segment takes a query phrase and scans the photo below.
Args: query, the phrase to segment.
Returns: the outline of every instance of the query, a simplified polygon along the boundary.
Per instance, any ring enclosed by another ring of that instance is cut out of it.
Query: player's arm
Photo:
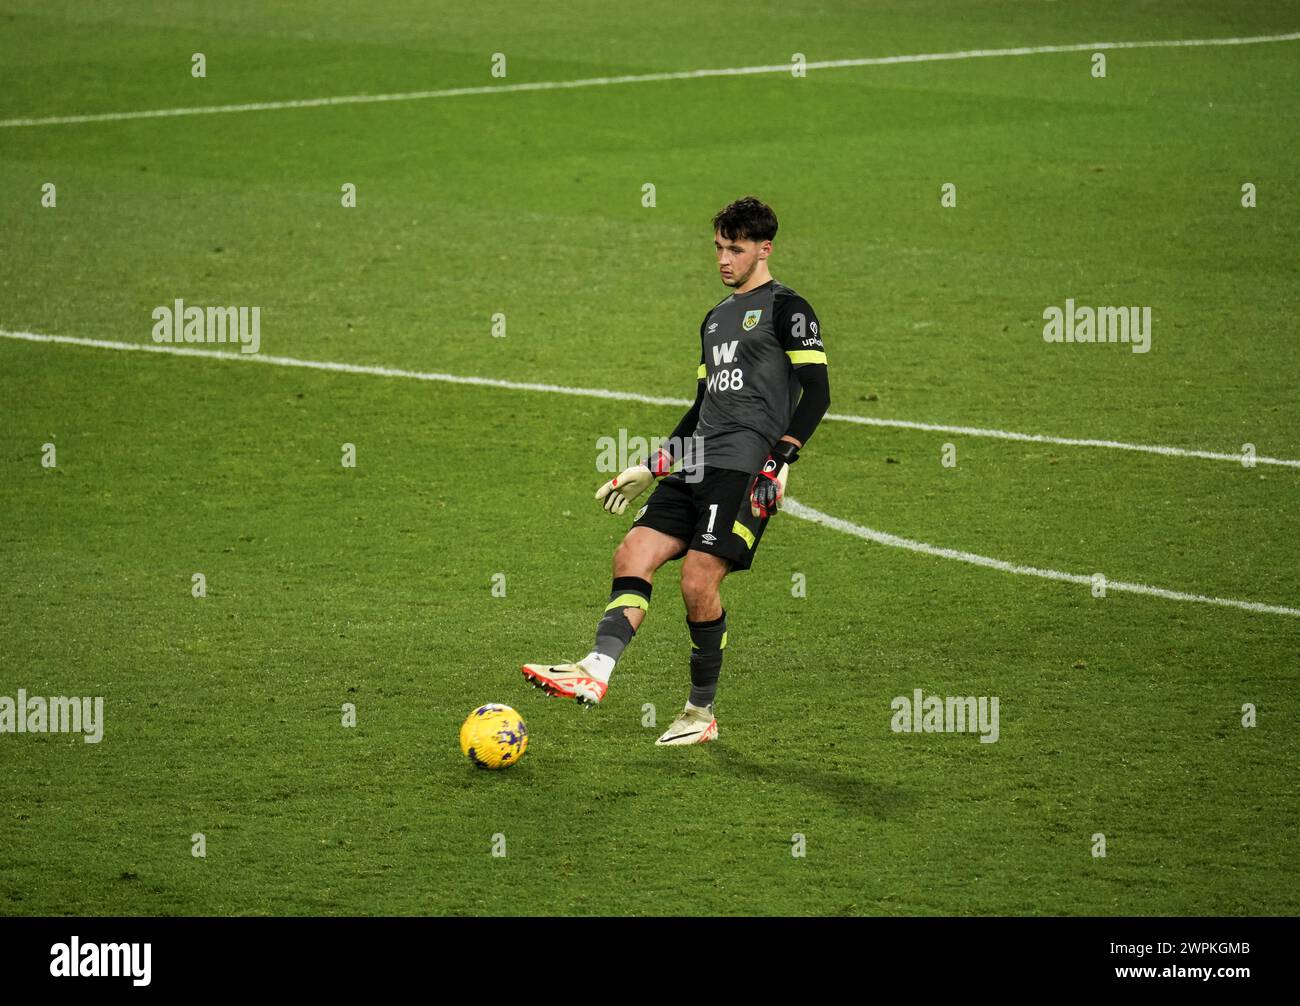
[[[643,492],[654,480],[669,474],[674,463],[682,457],[686,438],[694,434],[698,422],[706,388],[704,356],[701,348],[701,358],[697,370],[697,388],[695,401],[672,432],[666,444],[653,451],[648,459],[625,470],[599,488],[595,498],[611,513],[622,514],[629,503]]]
[[[787,431],[773,446],[756,479],[751,495],[751,511],[754,516],[769,516],[776,511],[787,487],[789,466],[793,464],[829,408],[830,392],[825,349],[819,321],[811,306],[801,297],[784,298],[776,308],[775,329],[802,389],[799,401],[790,419]]]
[[[794,369],[802,388],[801,397],[791,418],[788,431],[783,436],[777,446],[782,442],[791,442],[795,448],[803,448],[830,407],[830,392],[827,363],[804,363]]]
[[[685,452],[686,439],[694,435],[699,420],[707,384],[703,350],[697,372],[696,396],[692,405],[671,433],[665,446],[669,461],[669,466],[682,458]]]

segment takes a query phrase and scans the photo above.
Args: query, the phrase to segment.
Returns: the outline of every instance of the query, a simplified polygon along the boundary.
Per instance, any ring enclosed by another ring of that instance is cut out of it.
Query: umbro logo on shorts
[[[701,539],[708,544],[712,544],[716,541],[716,537],[710,533],[706,533],[701,535]]]
[[[648,503],[640,508],[637,512],[635,516],[633,521],[634,523],[640,519],[645,513],[648,507]]]

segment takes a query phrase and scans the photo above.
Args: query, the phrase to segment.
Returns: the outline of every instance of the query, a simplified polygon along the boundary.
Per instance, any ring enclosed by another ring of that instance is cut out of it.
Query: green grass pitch
[[[629,524],[593,503],[599,436],[668,434],[681,407],[0,339],[0,695],[103,696],[105,737],[0,733],[0,914],[922,914],[1296,914],[1300,831],[1300,618],[1011,574],[870,542],[786,514],[773,521],[751,571],[723,583],[730,633],[718,702],[719,743],[669,753],[642,720],[652,703],[661,729],[686,696],[689,644],[674,564],[659,572],[653,606],[600,707],[586,712],[527,688],[518,665],[585,655],[609,588],[611,553]],[[1300,41],[1110,50],[1103,79],[1086,51],[895,64],[222,114],[0,127],[0,329],[150,344],[152,308],[174,301],[261,306],[261,354],[676,397],[692,395],[700,318],[719,298],[709,217],[732,198],[756,193],[781,216],[771,272],[814,304],[826,330],[834,413],[1218,451],[1300,458],[1296,164]],[[631,74],[1036,45],[1270,35],[1300,30],[1297,3],[753,3],[740,18],[701,4],[474,4],[475,14],[409,0],[360,3],[13,2],[0,13],[0,120],[570,80]],[[859,526],[1025,565],[1289,607],[1300,605],[1297,469],[870,426],[826,419],[791,474],[792,496]],[[1044,343],[1042,311],[1065,302],[1152,306],[1152,350]],[[1000,698],[1000,739],[891,731],[891,698],[925,694]],[[532,731],[528,755],[507,773],[474,771],[456,748],[460,721],[484,701],[515,705]]]

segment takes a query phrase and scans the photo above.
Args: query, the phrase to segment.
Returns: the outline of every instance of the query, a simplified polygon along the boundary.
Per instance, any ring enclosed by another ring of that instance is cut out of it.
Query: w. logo
[[[719,366],[725,363],[732,363],[735,357],[738,340],[734,340],[728,343],[713,346],[713,353],[715,366]]]

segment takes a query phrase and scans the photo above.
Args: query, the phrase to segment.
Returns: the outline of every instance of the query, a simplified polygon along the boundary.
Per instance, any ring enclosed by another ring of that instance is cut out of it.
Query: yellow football
[[[528,733],[526,725],[515,709],[501,704],[486,704],[474,710],[463,723],[460,733],[461,750],[477,768],[498,769],[508,767],[521,759],[528,747]]]

